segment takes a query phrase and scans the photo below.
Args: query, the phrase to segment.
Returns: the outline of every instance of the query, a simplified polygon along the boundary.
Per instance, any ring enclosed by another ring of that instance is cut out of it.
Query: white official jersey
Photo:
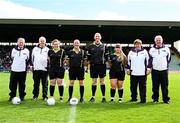
[[[17,47],[15,48],[13,48],[11,53],[11,57],[13,60],[11,67],[11,70],[15,72],[23,72],[27,70],[27,63],[29,59],[29,50],[26,48],[21,49]]]
[[[154,46],[149,50],[151,65],[149,66],[153,68],[151,69],[162,71],[162,70],[166,70],[168,69],[168,65],[171,59],[171,56],[169,48],[164,46],[160,48],[157,48]]]
[[[135,49],[133,49],[129,52],[128,57],[128,66],[131,72],[131,75],[140,76],[146,75],[146,71],[148,63],[149,57],[148,52],[144,49],[141,50],[137,52]]]
[[[48,54],[49,48],[45,46],[44,48],[41,48],[37,46],[35,47],[34,47],[32,51],[32,56],[31,54],[32,58],[32,62],[34,70],[40,70],[47,71],[48,59]]]

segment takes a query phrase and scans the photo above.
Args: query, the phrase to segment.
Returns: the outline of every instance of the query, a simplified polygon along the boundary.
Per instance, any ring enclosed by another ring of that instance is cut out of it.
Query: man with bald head
[[[102,102],[106,102],[105,93],[105,85],[104,78],[106,75],[106,64],[108,56],[108,51],[105,45],[103,43],[102,45],[101,38],[102,38],[100,33],[96,32],[98,33],[95,33],[94,38],[95,41],[92,44],[87,47],[88,55],[88,59],[90,63],[90,75],[92,79],[92,99],[91,97],[90,102],[95,102],[95,96],[97,85],[97,81],[98,77],[100,79],[100,83],[102,95]]]
[[[29,59],[29,51],[28,49],[24,47],[25,43],[25,39],[23,38],[18,38],[17,41],[17,47],[13,48],[11,54],[12,62],[13,60],[11,67],[10,81],[9,86],[10,91],[9,95],[10,95],[9,101],[11,101],[13,97],[17,96],[16,95],[17,85],[19,86],[19,96],[21,100],[22,101],[23,101],[26,94],[25,91],[26,72],[27,70],[27,63]]]
[[[150,58],[150,63],[148,67],[151,68],[152,68],[152,89],[153,93],[152,98],[154,103],[157,103],[159,100],[159,87],[161,84],[162,96],[163,96],[162,98],[164,103],[169,104],[170,100],[170,97],[168,97],[168,66],[170,62],[171,58],[171,56],[170,49],[163,44],[163,39],[161,35],[156,35],[154,39],[155,43],[153,47],[149,50]]]
[[[48,53],[49,49],[46,45],[46,38],[42,36],[39,38],[39,42],[38,45],[33,48],[32,53],[31,60],[32,58],[33,72],[33,78],[34,82],[33,97],[34,100],[38,100],[37,99],[39,95],[39,92],[40,80],[42,84],[42,96],[43,100],[46,100],[47,99],[48,83],[48,79],[47,81],[48,74],[47,70],[48,66]]]
[[[77,39],[75,39],[73,43],[73,49],[68,52],[67,53],[67,62],[69,66],[69,81],[70,79],[69,86],[69,97],[68,102],[72,98],[73,90],[74,83],[76,79],[79,81],[80,89],[79,88],[80,92],[80,101],[81,103],[84,102],[83,96],[84,94],[84,69],[85,61],[87,60],[87,56],[85,51],[82,49],[80,49],[80,41]]]

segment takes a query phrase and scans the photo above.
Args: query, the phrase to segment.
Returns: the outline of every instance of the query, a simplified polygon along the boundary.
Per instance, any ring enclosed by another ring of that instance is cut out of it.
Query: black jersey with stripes
[[[63,62],[65,58],[65,51],[62,49],[58,50],[60,51],[54,51],[52,48],[50,51],[49,49],[48,56],[50,60],[50,67],[63,67]]]
[[[107,62],[108,54],[109,54],[107,48],[104,44],[98,44],[98,45],[94,43],[88,46],[90,47],[87,47],[88,55],[88,60],[89,60],[91,64],[105,64],[106,60]]]
[[[69,67],[83,67],[84,63],[84,61],[87,57],[86,52],[83,50],[81,49],[77,54],[73,49],[68,52],[67,53],[67,57],[68,55],[67,59],[69,59]]]
[[[110,54],[110,58],[109,56],[111,63],[111,69],[118,71],[124,71],[124,67],[123,62],[117,55],[113,54],[111,56]]]

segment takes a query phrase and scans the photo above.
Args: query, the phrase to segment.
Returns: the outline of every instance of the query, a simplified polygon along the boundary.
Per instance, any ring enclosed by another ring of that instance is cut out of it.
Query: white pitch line
[[[76,111],[76,106],[72,106],[71,111],[69,117],[68,123],[75,123]]]

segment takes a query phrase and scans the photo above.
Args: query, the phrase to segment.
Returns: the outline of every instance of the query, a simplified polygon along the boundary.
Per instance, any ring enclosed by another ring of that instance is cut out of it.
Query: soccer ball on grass
[[[78,104],[78,99],[74,97],[72,98],[71,98],[69,103],[71,103],[69,104],[74,106]]]
[[[51,97],[47,100],[47,104],[50,105],[55,105],[55,99],[52,97]]]
[[[21,103],[21,99],[18,97],[14,97],[12,100],[12,104],[17,105]]]

